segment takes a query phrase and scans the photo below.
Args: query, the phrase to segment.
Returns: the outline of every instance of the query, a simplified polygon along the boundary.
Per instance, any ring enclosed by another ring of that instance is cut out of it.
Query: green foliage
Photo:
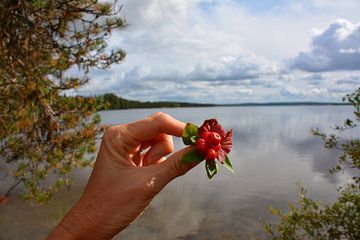
[[[196,125],[189,123],[187,123],[184,130],[182,137],[182,139],[185,145],[190,145],[195,144],[197,139],[198,139],[198,127]]]
[[[206,161],[205,163],[205,167],[207,174],[208,178],[210,179],[217,174],[218,170],[218,166],[217,162],[213,161]]]
[[[59,189],[70,184],[68,175],[74,168],[89,166],[93,163],[91,155],[96,151],[95,138],[102,133],[104,127],[100,125],[100,117],[94,113],[103,107],[98,99],[81,97],[64,97],[64,91],[78,88],[88,82],[87,74],[91,68],[106,69],[114,63],[120,63],[125,56],[124,50],[118,49],[107,49],[107,39],[112,30],[125,27],[126,22],[117,16],[121,8],[114,4],[105,3],[95,0],[81,0],[77,1],[65,0],[34,0],[30,1],[20,0],[0,1],[0,120],[0,159],[10,164],[10,174],[16,179],[15,183],[4,196],[8,196],[15,186],[22,183],[24,186],[23,199],[44,203]],[[66,77],[66,71],[77,66],[79,70],[78,77]],[[47,185],[49,175],[55,175],[56,181],[51,185]]]
[[[199,154],[198,153],[196,149],[193,150],[183,155],[182,160],[181,159],[182,164],[193,163],[199,163],[204,160],[204,156],[203,156]]]
[[[300,193],[300,197],[298,201],[298,205],[289,204],[290,212],[285,214],[276,209],[271,209],[272,213],[280,218],[280,222],[277,226],[276,229],[268,224],[265,225],[265,229],[270,235],[272,239],[335,239],[360,239],[360,229],[359,231],[360,218],[359,214],[360,210],[360,192],[354,188],[349,188],[340,192],[340,196],[334,204],[325,204],[317,202],[306,196],[306,191],[301,187]]]
[[[297,205],[289,204],[290,209],[288,213],[283,213],[276,209],[271,209],[272,213],[279,217],[280,222],[276,225],[265,224],[265,229],[271,239],[325,239],[360,239],[360,163],[360,138],[355,138],[345,139],[338,136],[341,132],[356,128],[360,122],[360,88],[353,93],[346,96],[344,100],[349,102],[353,105],[355,118],[345,120],[343,126],[336,126],[334,129],[338,131],[338,135],[333,134],[329,135],[322,133],[317,129],[313,130],[313,134],[320,137],[324,142],[326,148],[333,149],[337,149],[341,151],[341,155],[338,164],[329,171],[334,174],[350,167],[353,178],[344,186],[338,189],[339,195],[338,199],[332,204],[328,204],[317,202],[306,196],[306,192],[302,187],[300,190],[300,197]]]
[[[235,172],[232,166],[230,159],[229,160],[228,156],[225,156],[224,166],[232,173],[234,174]]]

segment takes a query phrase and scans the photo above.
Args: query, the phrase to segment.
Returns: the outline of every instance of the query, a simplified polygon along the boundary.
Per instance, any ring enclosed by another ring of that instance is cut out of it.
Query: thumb
[[[182,156],[188,152],[189,152],[195,148],[193,147],[186,147],[176,152],[169,156],[166,160],[162,162],[158,165],[159,169],[161,172],[160,174],[166,179],[163,179],[169,182],[175,178],[183,175],[198,164],[199,163],[190,163],[184,164],[181,162]]]

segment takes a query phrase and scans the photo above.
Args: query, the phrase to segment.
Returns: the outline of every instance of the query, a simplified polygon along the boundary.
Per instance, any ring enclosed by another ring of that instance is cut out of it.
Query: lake
[[[163,191],[155,198],[143,215],[115,238],[135,240],[158,239],[247,239],[264,238],[263,223],[277,221],[268,211],[269,205],[286,211],[289,200],[296,201],[298,192],[297,182],[309,191],[309,196],[324,202],[332,202],[336,197],[336,188],[351,176],[346,172],[336,175],[330,175],[328,171],[336,162],[340,152],[325,149],[321,140],[311,135],[311,128],[317,128],[331,132],[331,127],[337,124],[341,124],[346,117],[351,117],[353,109],[349,106],[286,106],[262,107],[225,107],[158,109],[119,110],[101,112],[103,122],[109,124],[126,123],[149,115],[157,111],[163,111],[185,122],[190,122],[200,125],[204,119],[217,118],[225,129],[234,128],[233,151],[229,154],[235,170],[234,176],[220,165],[220,171],[212,180],[208,179],[202,163],[184,176],[167,185]],[[38,206],[27,203],[22,203],[13,196],[7,204],[0,206],[0,239],[43,239],[78,198],[90,174],[88,169],[74,171],[74,183],[72,188],[59,192],[49,205]],[[180,138],[174,139],[175,149],[184,147]],[[4,191],[5,187],[12,179],[6,178],[0,186],[0,192]]]

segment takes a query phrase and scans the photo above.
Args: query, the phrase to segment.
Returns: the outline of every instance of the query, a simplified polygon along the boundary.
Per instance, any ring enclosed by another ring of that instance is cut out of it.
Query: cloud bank
[[[122,13],[127,18],[129,25],[125,30],[114,32],[108,46],[123,48],[128,53],[124,64],[114,66],[106,71],[91,71],[91,83],[69,94],[99,94],[111,92],[126,98],[148,101],[168,100],[177,101],[229,103],[284,101],[340,101],[343,95],[354,89],[359,84],[360,68],[360,38],[359,21],[360,1],[344,0],[340,5],[327,0],[279,1],[270,1],[263,5],[256,1],[216,0],[123,0],[124,7]],[[335,20],[346,15],[346,19]]]
[[[316,32],[312,39],[311,48],[311,52],[300,52],[298,56],[290,61],[290,67],[306,71],[313,72],[335,71],[344,70],[360,70],[360,24],[354,24],[347,20],[343,19],[338,19],[323,31],[315,30]]]

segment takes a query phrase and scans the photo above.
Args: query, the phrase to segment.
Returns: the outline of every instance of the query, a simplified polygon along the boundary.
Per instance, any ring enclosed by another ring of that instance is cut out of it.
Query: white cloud
[[[310,97],[314,97],[323,96],[323,95],[328,93],[328,89],[324,88],[316,88],[316,87],[305,89],[299,89],[292,87],[286,87],[281,90],[281,94],[284,96],[289,97],[293,97],[301,99],[307,99]]]
[[[267,76],[277,74],[280,68],[278,64],[270,61],[262,57],[257,56],[252,53],[245,53],[236,57],[229,56],[225,56],[215,60],[204,60],[194,64],[197,65],[189,65],[182,69],[167,70],[162,72],[154,71],[149,67],[136,67],[125,74],[124,79],[128,81],[148,80],[152,79],[156,80],[173,81],[216,81],[220,82],[229,81],[236,81],[258,79],[263,76]]]
[[[318,70],[324,63],[318,60],[332,55],[332,50],[337,49],[338,54],[355,56],[358,52],[360,45],[351,44],[334,47],[331,43],[347,41],[353,43],[352,38],[356,37],[356,25],[352,23],[360,21],[358,14],[360,7],[358,0],[344,0],[339,4],[324,0],[309,0],[297,1],[293,0],[279,1],[275,4],[267,3],[268,9],[261,6],[255,1],[216,0],[122,0],[124,7],[121,13],[128,19],[129,25],[125,30],[113,32],[109,46],[122,48],[128,53],[125,62],[106,71],[91,71],[92,81],[87,85],[74,93],[99,94],[106,92],[113,92],[124,97],[141,100],[167,100],[222,103],[306,100],[340,101],[339,94],[355,85],[336,82],[360,73],[352,71],[352,75],[346,71],[314,74],[287,68],[283,63],[284,59],[292,58],[302,50]],[[323,37],[330,23],[339,17],[345,17],[350,20],[341,26],[338,35],[327,34],[327,38]],[[319,49],[323,48],[319,54],[307,48],[311,44]],[[321,39],[328,39],[327,44],[316,42],[316,38]],[[312,39],[308,36],[311,28],[316,37]]]
[[[187,75],[187,78],[191,80],[238,80],[258,78],[262,76],[276,74],[279,70],[279,66],[275,63],[268,60],[262,57],[257,56],[252,53],[246,53],[235,57],[226,57],[222,58],[215,62],[213,61],[205,61],[200,63],[194,68],[192,72]]]
[[[353,86],[354,84],[354,86],[359,85],[360,87],[360,78],[359,74],[358,76],[353,75],[355,76],[351,76],[343,78],[336,80],[336,83],[339,84],[349,85]]]
[[[298,56],[290,61],[290,67],[302,70],[312,72],[334,71],[343,70],[360,70],[360,23],[354,24],[347,20],[343,19],[338,19],[323,31],[313,36],[312,43],[312,48],[310,52],[300,52]]]

